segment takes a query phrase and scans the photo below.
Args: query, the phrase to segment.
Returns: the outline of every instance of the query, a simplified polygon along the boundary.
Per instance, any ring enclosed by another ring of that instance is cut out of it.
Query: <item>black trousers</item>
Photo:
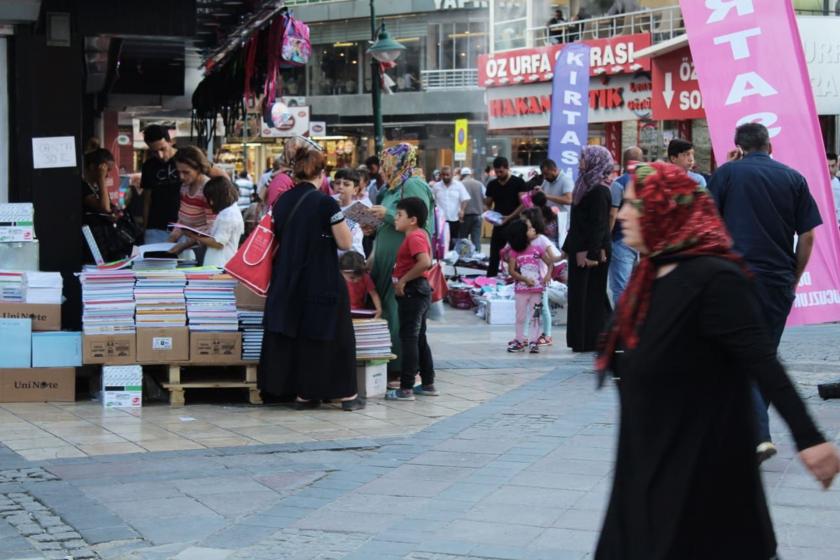
[[[419,369],[423,386],[434,384],[435,374],[431,350],[428,344],[426,333],[428,311],[431,304],[431,288],[426,278],[420,278],[408,283],[405,289],[405,296],[397,297],[402,355],[402,369],[400,383],[401,389],[407,390],[414,387],[416,375]]]
[[[449,229],[450,235],[449,250],[453,250],[456,240],[461,237],[461,221],[449,221],[447,222]]]
[[[489,277],[494,277],[498,275],[500,262],[500,252],[507,242],[507,225],[503,226],[495,226],[492,231],[490,247],[490,252],[487,275]]]
[[[481,252],[481,234],[482,220],[480,214],[466,214],[463,219],[461,226],[460,238],[467,238],[471,240],[477,252]]]
[[[592,268],[577,267],[573,257],[571,256],[568,271],[568,307],[567,330],[567,346],[575,352],[592,352],[596,350],[599,335],[603,330],[611,312],[611,308],[607,292],[607,284],[609,261]]]

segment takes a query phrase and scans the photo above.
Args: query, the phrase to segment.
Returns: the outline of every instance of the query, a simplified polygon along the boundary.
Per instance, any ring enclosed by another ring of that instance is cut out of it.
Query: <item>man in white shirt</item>
[[[451,166],[445,166],[440,171],[441,180],[435,184],[433,189],[437,206],[440,207],[449,226],[450,236],[450,250],[454,247],[455,240],[460,238],[461,221],[464,215],[465,208],[471,197],[461,182],[453,177]]]
[[[574,188],[574,183],[571,178],[559,169],[555,161],[547,159],[542,162],[540,167],[543,178],[543,182],[539,189],[543,191],[550,207],[555,207],[559,210],[557,215],[558,225],[558,246],[562,247],[568,228],[569,222],[568,218],[569,208],[572,203],[572,195]]]
[[[826,155],[831,181],[831,186],[834,200],[836,217],[838,227],[840,227],[840,178],[837,177],[838,169],[838,155],[835,153],[827,153]],[[838,6],[840,6],[840,2],[838,2]]]

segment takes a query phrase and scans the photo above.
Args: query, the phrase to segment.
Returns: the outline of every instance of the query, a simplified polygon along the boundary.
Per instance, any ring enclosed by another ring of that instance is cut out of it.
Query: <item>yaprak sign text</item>
[[[522,128],[545,127],[549,126],[552,104],[551,83],[537,83],[527,85],[489,88],[486,92],[490,130]],[[634,77],[625,75],[610,78],[607,84],[603,84],[601,78],[591,78],[588,97],[589,115],[588,123],[600,123],[651,118],[652,100],[652,85],[648,77]]]
[[[489,87],[546,82],[552,81],[554,64],[564,45],[552,45],[547,47],[507,51],[479,57],[479,84],[483,87]],[[634,73],[640,70],[650,70],[650,60],[646,58],[637,60],[634,53],[651,45],[650,34],[634,34],[605,39],[597,39],[584,41],[590,48],[590,72],[592,76]]]

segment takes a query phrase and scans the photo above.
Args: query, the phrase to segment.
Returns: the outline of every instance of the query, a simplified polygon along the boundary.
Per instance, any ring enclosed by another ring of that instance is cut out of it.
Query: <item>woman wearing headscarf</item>
[[[290,160],[297,185],[277,199],[273,206],[273,229],[280,246],[273,262],[271,282],[265,304],[264,335],[258,377],[261,392],[280,398],[295,398],[299,408],[315,408],[324,400],[341,401],[344,410],[357,410],[364,407],[364,401],[357,397],[355,337],[350,312],[349,295],[338,265],[337,249],[349,250],[352,244],[352,235],[336,200],[318,190],[327,160],[315,143],[296,147]]]
[[[618,304],[617,312],[596,362],[602,382],[607,370],[616,376],[620,400],[620,431],[612,495],[595,556],[595,560],[768,560],[776,558],[776,543],[754,451],[757,428],[750,390],[753,379],[787,422],[804,464],[826,489],[840,469],[840,458],[835,447],[824,440],[778,360],[761,318],[761,310],[742,261],[732,250],[732,242],[709,194],[675,165],[659,163],[637,167],[634,181],[628,184],[620,216],[625,243],[640,252],[641,260]]]
[[[391,335],[392,351],[398,358],[388,364],[389,378],[398,377],[401,371],[401,351],[398,313],[392,279],[392,274],[398,250],[405,236],[394,228],[394,219],[396,215],[396,205],[402,198],[415,197],[420,198],[425,203],[431,218],[434,201],[432,191],[424,181],[413,174],[416,160],[416,148],[410,144],[402,143],[386,149],[382,154],[380,171],[388,188],[379,195],[379,205],[370,209],[383,222],[377,231],[372,257],[371,274],[382,302],[383,313],[382,317],[387,320]],[[431,239],[434,231],[434,219],[428,219],[425,228]]]
[[[614,165],[613,159],[608,150],[600,146],[586,146],[581,153],[580,170],[573,193],[573,200],[570,215],[570,228],[562,249],[569,258],[568,288],[567,346],[575,352],[592,352],[596,350],[597,339],[605,324],[611,310],[606,291],[611,243],[609,220],[611,201],[609,181]]]

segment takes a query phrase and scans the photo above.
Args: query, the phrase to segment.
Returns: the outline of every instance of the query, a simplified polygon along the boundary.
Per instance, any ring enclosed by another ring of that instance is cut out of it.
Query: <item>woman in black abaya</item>
[[[365,406],[357,396],[355,340],[346,285],[338,266],[337,249],[350,250],[352,243],[352,235],[336,200],[318,191],[325,167],[325,155],[314,145],[306,144],[295,151],[293,170],[297,185],[277,200],[273,206],[274,228],[280,246],[273,265],[272,279],[266,302],[264,321],[265,328],[258,380],[261,391],[275,397],[294,397],[301,408],[315,408],[323,400],[340,400],[345,410],[356,410]]]
[[[619,439],[612,494],[594,560],[770,560],[776,558],[776,543],[754,451],[757,425],[750,390],[753,379],[783,416],[800,451],[799,458],[826,489],[840,470],[840,458],[834,445],[825,442],[779,362],[764,327],[760,307],[740,258],[731,251],[732,243],[709,194],[677,167],[669,164],[640,165],[625,192],[625,202],[619,214],[626,244],[640,252],[641,260],[617,306],[617,313],[596,364],[602,376],[609,370],[616,376],[621,406]]]

